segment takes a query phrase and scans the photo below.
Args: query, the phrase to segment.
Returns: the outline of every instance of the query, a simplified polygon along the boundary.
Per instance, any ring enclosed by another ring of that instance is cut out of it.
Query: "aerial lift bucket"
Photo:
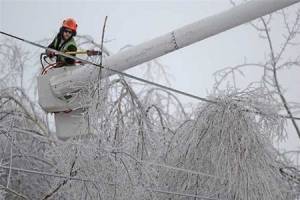
[[[64,73],[72,73],[73,70],[78,68],[80,66],[66,66],[68,67],[54,68],[43,74],[38,77],[38,85],[39,103],[45,111],[50,113],[54,113],[54,117],[56,126],[56,135],[59,139],[64,140],[86,134],[87,130],[86,120],[84,116],[84,105],[83,107],[81,96],[77,94],[70,94],[62,98],[58,98],[53,95],[52,89],[50,85],[50,80],[55,77]],[[83,92],[83,90],[80,91]]]

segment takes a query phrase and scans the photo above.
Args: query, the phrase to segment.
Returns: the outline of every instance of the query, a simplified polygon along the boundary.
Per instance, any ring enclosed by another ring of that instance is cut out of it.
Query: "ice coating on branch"
[[[286,191],[291,190],[287,182],[283,181],[280,169],[284,164],[278,159],[278,153],[272,145],[273,136],[278,137],[282,135],[283,120],[276,113],[277,106],[271,104],[267,105],[262,99],[253,100],[250,95],[239,96],[226,94],[214,98],[220,104],[204,104],[198,109],[195,119],[183,125],[173,139],[166,155],[166,162],[174,166],[206,173],[218,177],[214,177],[195,175],[190,175],[184,172],[164,171],[164,175],[162,181],[169,190],[178,191],[182,191],[192,194],[200,194],[218,199],[259,199],[263,200],[278,199],[286,200],[296,198]],[[245,110],[254,110],[264,104],[265,110],[272,110],[275,112],[265,115],[258,115],[252,112]],[[183,199],[185,198],[175,196],[171,199]]]
[[[270,103],[267,97],[259,90],[242,93],[230,91],[216,93],[209,98],[220,103],[216,104],[203,103],[192,113],[193,117],[180,122],[175,128],[168,123],[167,116],[163,111],[165,105],[159,101],[155,101],[155,92],[149,97],[147,92],[140,94],[133,92],[132,87],[122,80],[101,84],[100,96],[94,95],[88,115],[90,119],[90,135],[76,141],[77,145],[64,144],[56,149],[58,152],[52,154],[56,159],[65,161],[56,166],[65,173],[70,173],[70,167],[73,161],[76,160],[75,169],[80,169],[75,176],[79,178],[86,178],[96,181],[102,187],[89,187],[89,194],[95,198],[100,194],[107,199],[115,197],[126,199],[186,199],[186,196],[158,193],[151,190],[158,189],[167,191],[227,200],[254,199],[271,200],[269,199],[284,200],[295,199],[292,193],[292,187],[281,175],[280,170],[286,163],[282,161],[272,143],[274,138],[281,138],[283,134],[283,120],[277,113],[278,106]],[[72,188],[62,190],[64,195],[72,195],[73,188],[82,189],[84,185],[78,182],[67,182]],[[156,110],[149,111],[149,102],[156,103]],[[165,98],[160,90],[160,100]],[[162,112],[157,116],[157,110]],[[258,112],[267,113],[262,115]]]

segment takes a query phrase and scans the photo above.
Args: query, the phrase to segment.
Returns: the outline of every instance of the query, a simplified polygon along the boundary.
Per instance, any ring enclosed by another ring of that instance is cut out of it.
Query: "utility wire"
[[[34,174],[42,176],[49,176],[53,177],[66,179],[71,180],[84,182],[97,183],[97,184],[102,183],[111,185],[115,186],[117,184],[115,183],[107,183],[89,179],[83,178],[79,178],[68,176],[60,175],[58,174],[45,172],[33,170],[23,169],[24,168],[9,167],[1,165],[0,164],[0,168],[7,169],[11,169],[11,170],[25,173]],[[196,195],[190,194],[182,193],[171,191],[157,189],[151,188],[144,188],[146,189],[153,192],[169,194],[177,195],[181,196],[192,197],[201,199],[202,198],[204,200],[222,200],[220,199],[214,198]],[[286,192],[295,194],[300,195],[300,192],[283,190],[282,192]]]
[[[12,167],[8,167],[0,165],[0,168],[9,169],[9,168],[14,171],[17,171],[26,173],[39,175],[44,176],[49,176],[71,180],[79,181],[84,182],[97,183],[97,184],[101,183],[101,182],[89,179],[78,178],[69,176],[65,176],[56,174],[38,171]],[[171,194],[176,195],[190,197],[198,198],[206,200],[217,200],[219,199],[212,198],[196,195],[182,193],[164,190],[155,189],[151,188],[147,188],[147,190],[154,192],[159,193]],[[117,185],[114,183],[108,183],[111,185]]]
[[[221,179],[222,180],[226,178],[217,176],[202,172],[187,169],[171,166],[169,165],[156,163],[143,160],[137,159],[133,156],[125,152],[115,151],[110,152],[113,153],[118,153],[127,155],[132,160],[138,163],[142,163],[147,165],[158,166],[156,167],[161,167],[177,171],[181,171],[184,172],[198,175],[203,176],[205,176],[213,178]]]
[[[160,193],[169,194],[180,196],[192,197],[197,199],[206,200],[222,200],[218,198],[216,198],[207,197],[203,196],[190,194],[184,193],[175,192],[164,190],[154,189],[150,189],[154,192]]]
[[[191,94],[169,87],[150,81],[128,74],[123,72],[106,67],[100,65],[90,61],[73,56],[64,53],[41,45],[24,39],[4,32],[0,30],[0,34],[2,34],[13,38],[27,43],[37,47],[52,51],[59,55],[81,61],[81,62],[93,65],[115,73],[120,75],[158,87],[186,96],[199,100],[211,103],[217,104],[218,102],[210,100]],[[19,168],[12,167],[8,167],[0,165],[0,168],[28,173],[42,175],[68,179],[73,180],[85,182],[91,182],[95,183],[96,181],[89,179],[79,178],[51,173],[38,171]],[[223,178],[208,174],[191,170],[160,164],[155,163],[141,160],[135,160],[138,162],[150,165],[162,167],[174,170],[176,170],[194,174],[207,176],[220,179],[224,179]],[[207,200],[217,200],[219,199],[195,195],[182,193],[163,190],[154,189],[150,189],[151,191],[159,193],[171,194],[176,195],[182,196],[191,197]],[[292,118],[288,116],[279,115],[282,117],[287,118]],[[300,120],[300,118],[296,117],[292,117],[294,119]],[[109,184],[115,185],[113,182]]]
[[[24,39],[2,31],[0,31],[0,34],[2,34],[13,38],[29,44],[40,48],[54,52],[59,55],[76,60],[80,61],[84,63],[93,65],[100,68],[107,70],[126,77],[142,82],[171,91],[179,94],[193,98],[198,100],[203,101],[210,103],[218,104],[218,102],[194,95],[183,91],[179,90],[160,84],[137,77],[108,67],[102,66],[98,64],[75,56],[69,55],[51,48],[47,47],[44,46],[34,42],[30,41]],[[280,117],[290,119],[300,120],[300,117],[294,117],[282,115],[279,115]],[[258,112],[247,110],[247,112],[253,112],[257,114],[264,114]]]
[[[49,176],[53,177],[66,179],[71,180],[79,181],[84,182],[101,183],[101,182],[89,179],[79,178],[68,176],[61,175],[54,173],[45,172],[33,170],[26,169],[13,167],[9,167],[1,165],[0,164],[0,168],[16,171],[32,174],[35,174],[45,176]],[[104,184],[115,185],[115,183],[114,183],[106,183]]]
[[[68,176],[61,175],[52,173],[38,171],[12,167],[8,167],[0,165],[0,168],[14,170],[12,171],[17,171],[31,174],[35,174],[45,176],[50,176],[58,178],[63,178],[65,179],[79,181],[84,182],[99,183],[97,184],[101,183],[101,182],[89,179],[79,178]],[[196,195],[182,193],[156,189],[150,188],[146,188],[150,191],[160,193],[170,194],[182,196],[198,198],[208,200],[217,200],[219,199],[212,198]],[[111,185],[117,185],[114,183],[108,183]]]
[[[210,178],[225,179],[222,177],[217,176],[202,172],[200,172],[192,170],[181,168],[168,165],[156,163],[142,160],[137,160],[137,162],[143,163],[149,165],[160,167],[161,167],[173,170],[180,171],[188,173],[195,174],[203,176],[212,177]]]

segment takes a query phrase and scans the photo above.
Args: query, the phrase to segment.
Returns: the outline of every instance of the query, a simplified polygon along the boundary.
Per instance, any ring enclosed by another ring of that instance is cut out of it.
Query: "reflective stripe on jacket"
[[[58,50],[59,51],[65,52],[68,51],[77,51],[77,49],[75,41],[73,37],[69,40],[65,42],[61,43],[63,44],[58,44],[59,41],[57,37],[56,37],[54,41],[54,48]],[[57,58],[57,62],[63,62],[63,63],[71,65],[74,64],[75,61],[72,59],[64,57],[65,56],[58,55]],[[72,54],[70,55],[74,56],[77,54]]]

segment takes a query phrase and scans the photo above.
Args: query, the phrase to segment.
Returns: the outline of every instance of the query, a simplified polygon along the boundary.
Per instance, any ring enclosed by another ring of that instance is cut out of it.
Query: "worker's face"
[[[68,29],[65,29],[63,32],[63,38],[64,40],[68,40],[72,35],[72,30]]]

